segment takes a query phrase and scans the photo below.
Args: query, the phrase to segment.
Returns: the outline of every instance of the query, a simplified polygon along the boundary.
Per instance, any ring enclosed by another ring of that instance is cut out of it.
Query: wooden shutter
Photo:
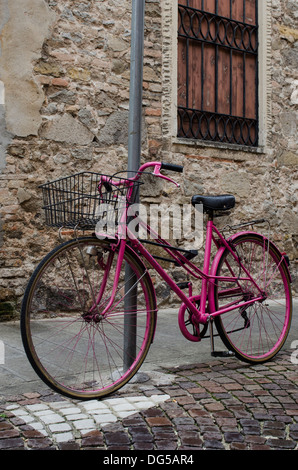
[[[178,137],[189,138],[251,146],[258,146],[258,33],[257,0],[181,0],[178,6],[179,12],[178,45]]]

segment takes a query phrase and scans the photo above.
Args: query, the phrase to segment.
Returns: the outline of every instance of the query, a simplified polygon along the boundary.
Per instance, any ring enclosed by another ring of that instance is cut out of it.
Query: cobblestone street
[[[42,449],[71,450],[90,449],[122,451],[133,450],[177,451],[215,450],[298,450],[298,367],[290,361],[292,351],[283,351],[275,360],[264,365],[254,366],[246,365],[232,358],[173,368],[159,373],[158,386],[153,379],[154,371],[147,382],[128,385],[120,392],[104,400],[77,401],[64,398],[48,390],[7,397],[0,397],[0,450],[38,450]]]

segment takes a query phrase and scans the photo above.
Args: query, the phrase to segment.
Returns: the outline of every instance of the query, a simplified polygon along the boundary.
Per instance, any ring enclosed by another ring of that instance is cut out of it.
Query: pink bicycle
[[[178,319],[181,332],[188,340],[198,342],[209,336],[213,345],[213,324],[227,349],[227,354],[232,354],[249,363],[261,363],[272,359],[283,346],[290,328],[292,313],[291,280],[287,257],[267,237],[253,231],[242,231],[226,238],[216,227],[213,220],[214,214],[234,208],[235,199],[232,195],[210,196],[193,195],[192,205],[201,204],[207,217],[204,263],[201,270],[192,259],[198,252],[175,247],[154,233],[154,241],[146,241],[164,250],[171,261],[185,270],[186,282],[176,283],[160,263],[160,258],[149,253],[143,241],[130,230],[126,219],[128,210],[138,191],[142,174],[151,167],[155,176],[170,181],[160,170],[183,171],[179,165],[151,162],[145,164],[130,179],[88,172],[80,173],[42,185],[46,223],[61,230],[93,230],[99,219],[99,208],[105,208],[100,213],[112,218],[116,229],[112,235],[100,236],[78,236],[59,245],[42,260],[31,277],[24,296],[21,314],[21,332],[26,353],[35,371],[45,383],[60,393],[73,398],[86,399],[103,397],[117,390],[129,381],[140,368],[153,341],[158,317],[156,295],[148,267],[156,271],[181,300]],[[193,286],[198,279],[201,283],[201,292],[193,292]],[[217,248],[211,264],[211,246]],[[244,223],[242,229],[259,221]],[[153,232],[149,225],[144,225],[149,234]]]

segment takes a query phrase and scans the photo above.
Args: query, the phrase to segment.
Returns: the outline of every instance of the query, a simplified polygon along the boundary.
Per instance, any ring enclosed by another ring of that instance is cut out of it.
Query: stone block
[[[279,166],[284,166],[297,167],[298,163],[298,157],[296,153],[289,151],[285,151],[281,153],[281,155],[277,158],[277,162]]]
[[[59,142],[65,142],[70,144],[79,145],[86,145],[91,144],[95,136],[82,124],[69,114],[65,114],[62,116],[60,116],[54,119],[53,122],[44,127],[41,133],[42,137],[49,140],[53,140]]]
[[[2,321],[6,321],[11,320],[16,317],[16,306],[14,302],[8,301],[4,301],[6,302],[0,302],[0,322]]]
[[[105,126],[104,126],[99,133],[98,138],[98,142],[102,145],[106,146],[116,144],[127,144],[128,140],[128,121],[129,115],[127,111],[116,111],[107,118]]]
[[[31,194],[22,188],[19,188],[17,193],[17,197],[20,204],[27,201],[31,199]]]

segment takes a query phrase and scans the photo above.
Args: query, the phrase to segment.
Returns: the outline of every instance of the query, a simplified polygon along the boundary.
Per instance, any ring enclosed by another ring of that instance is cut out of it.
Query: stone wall
[[[18,0],[3,0],[0,9],[0,97],[0,223],[1,237],[0,316],[4,319],[18,314],[18,309],[28,278],[40,259],[58,242],[56,232],[45,227],[39,184],[79,171],[88,170],[110,173],[127,169],[131,0]],[[182,190],[178,193],[173,186],[150,181],[150,193],[144,192],[146,202],[169,200],[181,203],[188,202],[192,194],[201,191],[214,193],[227,192],[235,193],[238,204],[233,217],[234,221],[265,216],[270,219],[272,227],[271,237],[290,255],[293,274],[297,257],[297,142],[298,77],[296,68],[298,40],[296,1],[272,0],[272,48],[270,52],[271,122],[266,148],[257,153],[241,149],[180,142],[173,135],[168,120],[173,118],[170,105],[175,74],[171,65],[173,46],[173,25],[167,11],[169,1],[147,0],[145,28],[142,161],[154,159],[182,163],[185,168],[184,176],[179,176]],[[163,298],[169,301],[169,292],[161,289]],[[294,274],[294,290],[298,291]]]
[[[176,92],[175,81],[170,78],[175,75],[177,59],[173,23],[177,22],[175,5],[170,0],[162,2],[164,10],[163,37],[163,123],[164,148],[167,159],[183,164],[185,169],[184,190],[183,194],[185,198],[196,192],[209,193],[235,193],[237,204],[231,219],[236,223],[250,219],[267,218],[270,222],[270,236],[278,246],[289,254],[290,259],[294,293],[298,293],[297,264],[298,247],[297,240],[298,223],[297,208],[298,167],[297,112],[298,80],[297,82],[298,38],[297,8],[294,1],[280,0],[269,0],[259,3],[260,24],[260,56],[264,63],[260,63],[260,113],[262,145],[256,150],[226,145],[217,145],[199,142],[186,142],[176,138],[176,129],[174,123]],[[225,217],[218,222],[223,227],[228,221]],[[267,229],[266,225],[257,228]]]

